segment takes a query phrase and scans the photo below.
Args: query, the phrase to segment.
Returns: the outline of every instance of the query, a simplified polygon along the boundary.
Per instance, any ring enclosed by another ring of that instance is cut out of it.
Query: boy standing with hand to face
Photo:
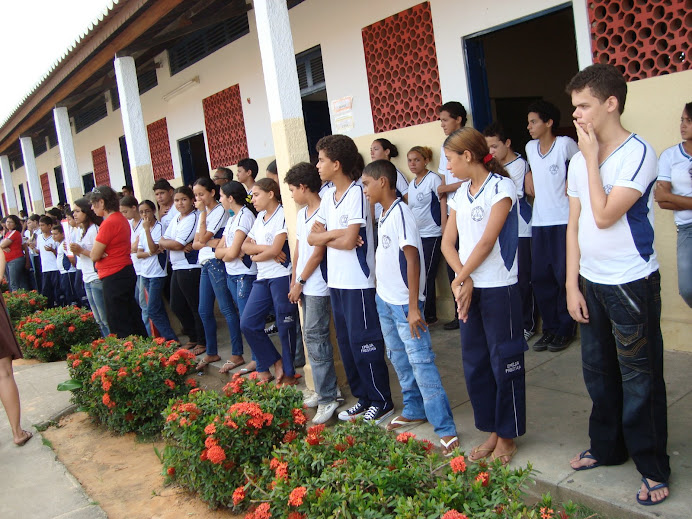
[[[421,313],[425,303],[425,278],[422,243],[415,218],[407,205],[396,194],[397,170],[390,161],[378,159],[365,167],[362,178],[366,196],[371,204],[380,203],[383,208],[378,227],[379,240],[376,253],[377,309],[389,357],[397,373],[404,398],[404,409],[401,415],[392,420],[386,428],[390,431],[413,424],[430,421],[438,435],[445,455],[450,455],[459,445],[450,405],[434,360],[429,331]]]

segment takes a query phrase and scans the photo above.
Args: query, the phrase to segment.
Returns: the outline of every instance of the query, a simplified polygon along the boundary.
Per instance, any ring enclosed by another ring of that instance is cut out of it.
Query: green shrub
[[[36,311],[45,309],[47,302],[47,298],[36,291],[29,291],[21,289],[14,292],[3,291],[3,296],[13,325],[15,325],[20,321],[25,319]]]

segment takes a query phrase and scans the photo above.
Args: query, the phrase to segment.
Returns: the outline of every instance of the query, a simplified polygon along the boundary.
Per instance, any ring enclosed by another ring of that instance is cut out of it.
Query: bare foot
[[[292,376],[282,375],[281,381],[277,381],[277,387],[292,386],[297,384],[298,383],[298,379],[294,376]]]
[[[656,503],[668,497],[669,493],[669,487],[664,487],[659,489],[653,490],[653,488],[650,492],[651,500],[652,503]],[[642,483],[638,496],[640,500],[645,501],[649,498],[649,491],[644,483]],[[648,481],[650,487],[654,487],[660,483],[647,478],[647,483]]]
[[[468,459],[473,462],[478,461],[487,457],[494,451],[496,446],[498,442],[498,438],[496,433],[491,433],[487,440],[480,445],[473,448],[468,456]]]
[[[258,380],[261,382],[266,383],[270,382],[275,379],[274,378],[271,373],[271,372],[268,371],[264,372],[258,372]]]
[[[284,373],[282,360],[280,358],[279,360],[275,362],[273,366],[274,368],[274,374],[276,381],[277,385],[281,383],[284,377]]]
[[[570,466],[575,470],[583,469],[585,467],[589,467],[598,463],[597,459],[594,459],[589,450],[579,454],[570,460]]]
[[[238,371],[242,375],[247,374],[255,371],[256,369],[256,363],[255,361],[251,361]]]
[[[499,459],[503,465],[508,464],[516,453],[517,449],[513,439],[507,439],[498,437],[496,445],[491,458],[492,460]]]
[[[14,436],[14,444],[20,447],[26,444],[33,436],[31,432],[23,430],[21,430],[21,434],[19,436],[15,435]]]

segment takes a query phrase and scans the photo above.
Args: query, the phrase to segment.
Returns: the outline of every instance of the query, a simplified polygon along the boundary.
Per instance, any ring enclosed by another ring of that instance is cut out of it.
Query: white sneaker
[[[307,389],[303,391],[304,405],[309,408],[314,408],[318,406],[319,395],[313,391],[307,390]]]
[[[317,412],[312,421],[313,424],[321,424],[325,423],[332,418],[333,414],[339,406],[338,402],[334,401],[326,404],[320,404],[318,407]]]
[[[524,337],[526,341],[529,341],[535,334],[535,332],[528,330],[524,330]]]

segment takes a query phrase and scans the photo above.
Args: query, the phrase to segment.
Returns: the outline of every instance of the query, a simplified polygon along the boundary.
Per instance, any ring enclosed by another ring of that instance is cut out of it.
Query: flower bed
[[[9,291],[9,285],[6,279],[2,278],[4,279],[0,279],[0,293],[10,292]]]
[[[197,385],[193,372],[196,357],[186,349],[177,349],[178,343],[160,339],[133,337],[126,339],[111,337],[98,339],[89,344],[76,346],[68,356],[68,366],[72,379],[59,388],[72,391],[74,402],[109,429],[119,433],[132,432],[147,437],[160,433],[164,423],[162,413],[172,398],[179,398]]]
[[[15,332],[24,355],[29,358],[36,358],[44,362],[56,361],[65,359],[73,345],[91,341],[101,334],[91,311],[76,307],[70,306],[68,307],[59,307],[36,312],[22,320],[16,325]]]
[[[45,309],[47,302],[47,298],[36,291],[29,291],[21,289],[14,292],[4,291],[3,296],[12,322],[15,326],[19,321],[25,319],[36,311]]]

